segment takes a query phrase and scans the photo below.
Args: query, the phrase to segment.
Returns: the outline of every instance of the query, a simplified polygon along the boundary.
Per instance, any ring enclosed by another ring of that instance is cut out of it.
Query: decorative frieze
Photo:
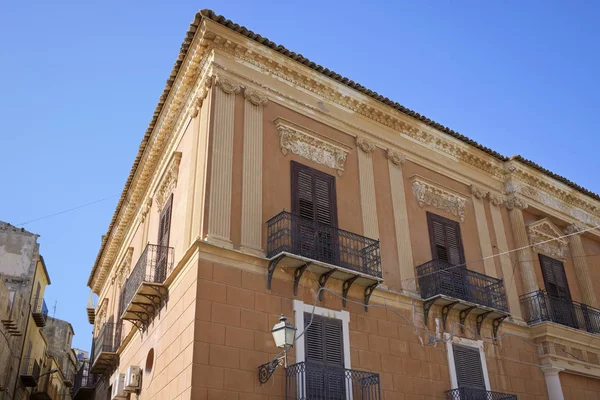
[[[566,239],[562,238],[561,239],[562,233],[548,218],[545,218],[529,225],[527,229],[529,240],[535,251],[542,253],[554,258],[564,259],[568,257],[568,243]]]
[[[402,154],[388,149],[387,152],[387,157],[390,162],[397,166],[401,166],[402,164],[406,162],[406,157]]]
[[[284,155],[291,153],[336,170],[338,175],[341,176],[344,170],[344,165],[349,151],[348,147],[318,134],[315,132],[286,120],[282,118],[278,118],[274,121],[279,134],[281,150]]]
[[[460,194],[442,186],[434,183],[422,177],[416,175],[411,178],[413,192],[420,207],[431,206],[450,213],[458,217],[461,222],[464,222],[466,212],[467,198]]]
[[[376,148],[375,144],[371,141],[362,137],[356,137],[356,143],[359,149],[366,153],[370,153]]]
[[[178,175],[182,154],[181,152],[174,152],[172,155],[166,170],[163,176],[160,184],[155,194],[157,205],[157,211],[160,213],[166,201],[169,196],[177,186]]]
[[[564,229],[565,234],[570,235],[581,232],[586,229],[585,228],[585,227],[580,224],[575,223],[568,226]]]

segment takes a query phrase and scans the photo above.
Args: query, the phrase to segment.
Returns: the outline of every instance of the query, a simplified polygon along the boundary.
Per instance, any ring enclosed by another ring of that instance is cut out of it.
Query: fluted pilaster
[[[209,209],[207,233],[206,241],[225,247],[231,248],[232,244],[230,239],[231,223],[232,170],[233,166],[233,148],[234,126],[235,96],[240,90],[240,85],[219,77],[216,82],[217,88],[215,92],[212,140],[213,144],[212,149],[211,180],[209,202]]]
[[[529,247],[529,243],[522,210],[527,208],[527,204],[522,200],[516,197],[511,197],[506,202],[506,206],[509,210],[511,225],[516,247],[520,249],[517,254],[519,260],[524,292],[529,293],[538,290],[537,280],[535,273],[534,265],[531,259],[531,252]]]
[[[262,217],[262,186],[263,120],[263,107],[267,102],[267,97],[255,91],[246,89],[244,94],[245,98],[244,121],[243,177],[242,199],[241,244],[242,251],[260,256],[264,255],[261,247]]]
[[[379,239],[379,233],[375,192],[374,175],[373,168],[372,155],[375,145],[371,142],[362,138],[357,138],[356,142],[358,147],[358,160],[361,202],[362,218],[363,224],[364,236],[375,239]]]
[[[485,210],[484,199],[490,194],[482,188],[472,185],[471,187],[472,199],[474,207],[476,223],[481,251],[482,253],[485,274],[493,277],[497,277],[494,258],[491,257],[493,254],[489,229]]]
[[[594,290],[592,282],[590,278],[586,256],[580,234],[574,234],[581,231],[583,228],[578,225],[574,224],[568,227],[565,231],[566,234],[571,234],[568,238],[570,250],[572,257],[581,293],[583,303],[594,307],[598,307],[597,299]]]

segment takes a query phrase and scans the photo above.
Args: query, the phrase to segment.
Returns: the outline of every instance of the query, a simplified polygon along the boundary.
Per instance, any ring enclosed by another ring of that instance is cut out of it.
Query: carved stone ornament
[[[404,155],[397,152],[391,151],[393,150],[388,149],[387,154],[387,159],[395,165],[399,166],[406,162],[406,158]]]
[[[331,139],[327,139],[308,129],[281,118],[278,118],[274,121],[279,134],[281,150],[284,155],[290,153],[298,155],[314,162],[336,170],[338,175],[341,176],[344,170],[344,166],[349,149],[342,144],[333,143]]]
[[[141,217],[141,221],[142,223],[145,222],[146,217],[151,208],[153,201],[152,197],[148,197],[150,198],[147,198],[142,207]]]
[[[478,186],[474,185],[470,185],[470,188],[472,195],[478,199],[484,199],[487,195],[488,197],[489,192]]]
[[[528,206],[526,202],[519,198],[514,196],[512,196],[505,201],[505,206],[506,204],[507,209],[512,210],[516,208],[523,210],[527,208],[528,208]]]
[[[375,149],[375,145],[373,142],[361,137],[356,137],[356,143],[359,148],[366,153],[370,153]]]
[[[498,207],[499,206],[503,203],[504,200],[501,197],[490,193],[489,196],[489,197],[491,204]]]
[[[565,228],[564,230],[565,234],[570,235],[578,233],[586,229],[584,226],[576,223],[573,223]]]
[[[413,191],[420,207],[431,206],[450,213],[459,218],[462,223],[465,219],[467,200],[464,196],[440,185],[438,185],[424,178],[415,175],[411,178]]]
[[[238,84],[220,76],[217,76],[216,83],[217,87],[219,87],[224,93],[228,94],[232,94],[239,93],[242,87]]]
[[[179,167],[181,160],[182,152],[174,152],[170,160],[164,175],[163,175],[162,179],[155,196],[157,203],[157,208],[158,212],[161,212],[166,200],[176,187],[177,183]]]
[[[211,79],[207,79],[204,85],[202,85],[198,92],[198,94],[195,100],[194,101],[193,110],[191,114],[192,119],[193,118],[197,117],[198,114],[203,104],[203,103],[207,96],[212,85],[212,81]]]
[[[257,106],[263,106],[267,104],[268,100],[267,96],[259,92],[252,89],[246,88],[244,91],[244,97],[250,101],[253,104]]]
[[[554,258],[563,259],[568,258],[568,241],[560,236],[564,236],[563,235],[560,229],[547,218],[542,219],[531,224],[527,227],[529,240],[535,251],[539,252]]]

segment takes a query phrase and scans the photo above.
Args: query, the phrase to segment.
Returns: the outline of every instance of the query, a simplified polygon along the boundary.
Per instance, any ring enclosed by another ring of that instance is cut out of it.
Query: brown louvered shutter
[[[345,399],[345,380],[342,320],[313,315],[312,323],[306,330],[305,348],[306,362],[307,398],[319,398],[335,400]],[[304,313],[305,327],[309,325],[311,318],[311,313]]]
[[[433,259],[443,261],[453,265],[463,264],[465,262],[463,245],[461,237],[460,227],[459,223],[432,213],[427,212],[427,216],[429,229],[431,250]]]
[[[484,376],[481,361],[479,349],[460,345],[453,344],[453,348],[454,362],[459,388],[465,387],[473,389],[486,390]]]
[[[172,193],[167,200],[160,215],[159,224],[159,230],[157,242],[158,247],[157,250],[157,262],[155,272],[155,282],[163,282],[166,277],[167,272],[166,270],[168,263],[168,252],[170,231],[173,197]]]
[[[574,308],[572,301],[564,267],[562,262],[544,255],[539,254],[540,263],[542,270],[546,291],[549,297],[549,303],[552,320],[557,323],[577,328],[578,326]]]

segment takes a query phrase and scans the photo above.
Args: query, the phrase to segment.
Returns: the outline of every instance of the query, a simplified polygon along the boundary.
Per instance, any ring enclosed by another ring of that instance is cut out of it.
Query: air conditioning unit
[[[140,389],[141,377],[141,368],[138,366],[129,366],[126,372],[125,377],[124,386],[125,386],[124,390],[128,392],[132,392]]]
[[[125,374],[121,373],[117,373],[113,380],[112,381],[112,387],[111,400],[120,399],[126,399],[127,397],[125,392],[124,391]]]

